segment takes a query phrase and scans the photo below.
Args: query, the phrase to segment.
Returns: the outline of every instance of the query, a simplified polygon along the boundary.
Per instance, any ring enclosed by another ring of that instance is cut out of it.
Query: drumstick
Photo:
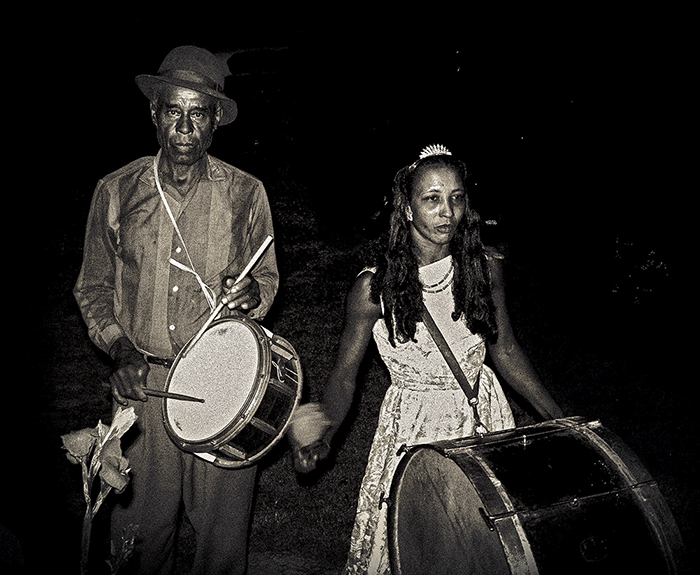
[[[274,237],[268,235],[268,236],[251,259],[247,265],[235,281],[234,285],[241,281],[250,271],[260,257],[267,248],[272,241]]]
[[[212,312],[210,316],[199,331],[189,343],[183,352],[182,357],[185,357],[190,350],[220,313],[225,305],[223,302],[220,302]],[[242,280],[250,271],[257,262],[274,238],[268,235],[266,239],[234,282],[234,286]]]
[[[162,391],[157,390],[148,388],[144,388],[143,390],[145,394],[151,396],[177,400],[191,401],[204,403],[206,401],[203,399],[194,397],[170,392]]]

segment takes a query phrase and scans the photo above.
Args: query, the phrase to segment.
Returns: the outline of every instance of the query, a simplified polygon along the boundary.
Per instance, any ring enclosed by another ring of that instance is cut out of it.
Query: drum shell
[[[677,526],[655,482],[627,446],[598,422],[588,422],[580,418],[569,418],[487,435],[484,439],[474,437],[411,447],[404,456],[393,479],[388,516],[390,556],[394,575],[445,574],[607,574],[626,572],[676,573],[681,541]]]
[[[220,467],[229,468],[245,467],[254,464],[282,438],[289,424],[291,416],[301,397],[303,378],[300,362],[295,350],[287,340],[264,329],[250,319],[240,316],[218,319],[211,324],[210,331],[228,321],[241,322],[251,331],[258,344],[258,370],[246,398],[236,416],[224,427],[209,437],[197,441],[184,439],[170,422],[168,415],[169,402],[178,400],[166,400],[163,404],[163,418],[166,431],[174,443],[184,451],[190,452]],[[177,357],[171,369],[168,381],[168,388],[179,362],[185,352],[187,347]]]
[[[303,376],[299,359],[291,345],[283,338],[273,335],[270,341],[271,351],[271,359],[269,371],[266,380],[261,381],[260,395],[242,416],[242,424],[239,431],[230,433],[228,438],[218,447],[216,465],[223,467],[238,467],[257,462],[265,454],[283,437],[290,422],[293,411],[298,405],[301,396]],[[282,362],[287,363],[286,375],[277,378],[275,366]],[[239,452],[246,452],[246,457],[241,460]]]

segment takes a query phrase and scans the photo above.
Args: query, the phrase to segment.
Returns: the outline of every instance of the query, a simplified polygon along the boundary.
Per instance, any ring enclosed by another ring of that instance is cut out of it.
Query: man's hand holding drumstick
[[[261,301],[259,284],[254,278],[247,276],[236,283],[235,278],[228,276],[222,281],[223,293],[219,301],[230,310],[240,309],[242,311],[249,311],[256,308],[260,305]]]
[[[143,355],[134,346],[128,338],[122,336],[112,346],[109,353],[116,365],[110,379],[110,383],[113,397],[120,405],[127,405],[129,399],[146,402],[148,398],[144,390],[148,373],[150,368]]]
[[[212,314],[212,318],[218,314],[224,305],[231,310],[240,309],[247,311],[254,309],[260,305],[261,301],[259,285],[257,281],[248,275],[251,270],[273,240],[272,236],[268,236],[243,270],[235,280],[233,277],[225,277],[222,283],[224,293],[219,302],[219,306]],[[199,337],[195,336],[195,341]]]
[[[126,405],[129,399],[140,401],[147,401],[149,391],[146,386],[147,377],[150,367],[142,354],[135,347],[128,338],[122,337],[114,343],[109,353],[115,363],[115,368],[110,378],[110,383],[113,397],[119,404]],[[186,346],[192,347],[224,307],[234,310],[248,311],[254,309],[260,305],[261,301],[259,284],[255,279],[248,276],[249,272],[273,240],[272,236],[268,236],[245,268],[237,278],[225,277],[222,282],[223,292],[218,304],[198,334]]]

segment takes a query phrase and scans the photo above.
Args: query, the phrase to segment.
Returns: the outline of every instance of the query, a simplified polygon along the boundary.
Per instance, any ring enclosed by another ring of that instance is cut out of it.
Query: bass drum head
[[[395,575],[447,574],[478,575],[617,575],[621,573],[675,574],[682,543],[677,526],[655,482],[638,459],[621,440],[597,421],[588,422],[581,418],[566,418],[506,431],[415,446],[406,452],[392,481],[388,523],[390,557]]]
[[[423,575],[431,573],[483,575],[508,574],[510,570],[498,534],[494,531],[490,531],[479,511],[483,504],[473,485],[456,463],[430,448],[422,448],[407,454],[399,465],[392,488],[391,509],[389,516],[390,551],[395,575]]]
[[[214,439],[232,423],[245,408],[254,392],[260,369],[260,343],[252,329],[241,321],[234,319],[224,319],[213,324],[186,355],[178,357],[169,376],[168,391],[204,399],[204,403],[169,399],[165,400],[164,408],[166,425],[183,443],[199,443]]]

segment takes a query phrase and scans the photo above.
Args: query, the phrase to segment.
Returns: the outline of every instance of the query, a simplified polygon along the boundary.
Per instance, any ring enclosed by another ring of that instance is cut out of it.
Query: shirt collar
[[[205,169],[202,178],[212,181],[219,181],[225,179],[225,174],[218,164],[218,162],[213,162],[212,158],[209,154],[205,154]],[[140,179],[152,187],[156,186],[153,166],[153,162],[149,161],[147,170],[141,175]],[[159,161],[162,151],[163,150],[159,150],[155,158],[156,161]]]

